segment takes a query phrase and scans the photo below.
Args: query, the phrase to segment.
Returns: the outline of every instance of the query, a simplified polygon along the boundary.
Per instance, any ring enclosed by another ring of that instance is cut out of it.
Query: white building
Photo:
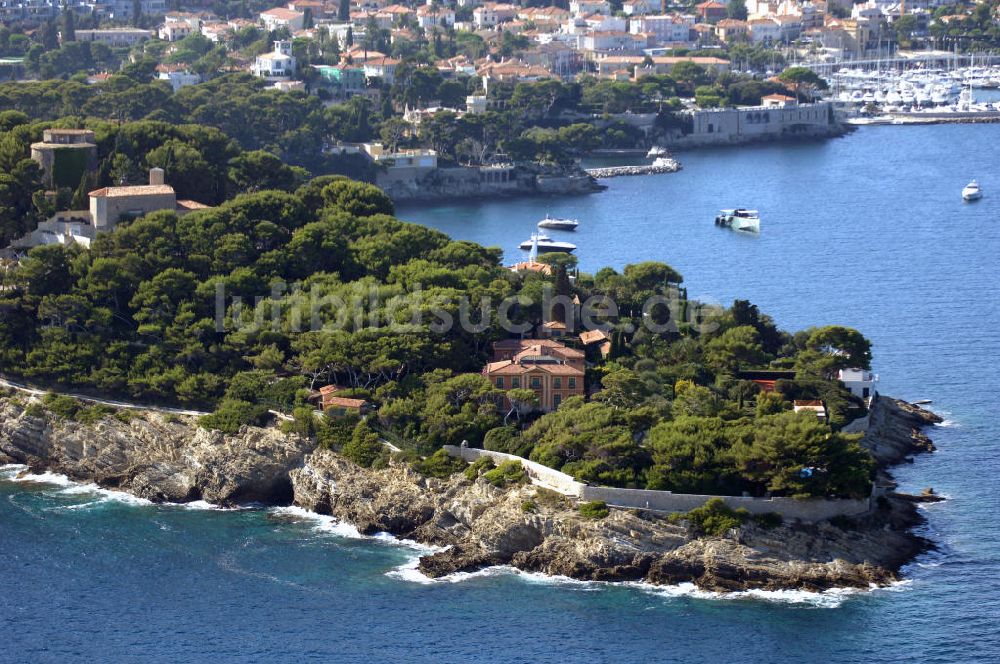
[[[299,12],[283,7],[276,7],[260,13],[259,16],[260,20],[270,32],[283,27],[293,32],[303,29],[305,16],[303,12]]]
[[[690,35],[695,22],[694,17],[675,15],[654,15],[652,16],[641,16],[630,19],[629,24],[629,31],[634,34],[653,34],[657,43],[669,43],[686,42],[690,40]]]
[[[425,30],[432,29],[439,27],[453,27],[455,23],[455,13],[451,8],[425,5],[418,8],[416,14],[419,27]]]
[[[512,21],[517,17],[518,8],[513,5],[488,2],[473,10],[473,19],[475,26],[479,29],[486,29],[493,28],[500,24]]]
[[[176,14],[167,14],[164,19],[164,24],[158,29],[158,35],[161,40],[173,42],[182,40],[194,33],[200,33],[202,23],[200,17],[192,14],[182,13]]]
[[[157,67],[157,79],[162,80],[169,81],[174,92],[185,86],[201,83],[201,76],[188,70],[182,66],[171,66],[161,65]]]
[[[115,47],[130,47],[140,42],[152,39],[155,35],[154,31],[131,28],[108,28],[104,29],[75,29],[75,39],[80,42],[99,42]]]
[[[291,41],[274,41],[274,51],[257,57],[252,68],[252,74],[273,81],[291,78],[296,73],[296,58],[291,55]]]
[[[857,368],[849,368],[839,370],[838,378],[853,395],[866,400],[874,396],[876,392],[875,384],[879,381],[879,377],[871,371]]]
[[[612,14],[610,1],[604,0],[571,0],[569,7],[570,12],[575,16],[584,16],[596,13],[608,15]]]

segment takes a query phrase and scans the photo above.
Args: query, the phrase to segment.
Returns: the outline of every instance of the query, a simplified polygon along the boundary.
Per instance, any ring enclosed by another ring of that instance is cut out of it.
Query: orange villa
[[[579,350],[567,347],[551,339],[503,340],[494,344],[494,361],[487,364],[482,373],[500,390],[526,388],[534,390],[538,397],[540,409],[544,411],[556,410],[568,397],[584,395],[584,354]]]

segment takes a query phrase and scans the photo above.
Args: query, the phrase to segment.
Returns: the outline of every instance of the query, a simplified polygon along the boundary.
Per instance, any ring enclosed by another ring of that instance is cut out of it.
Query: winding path
[[[123,409],[140,410],[171,414],[193,416],[201,416],[209,414],[203,411],[183,409],[179,408],[154,406],[100,398],[72,392],[56,392],[36,388],[0,377],[0,386],[29,394],[35,396],[43,396],[48,393],[52,393],[73,398],[81,401]]]

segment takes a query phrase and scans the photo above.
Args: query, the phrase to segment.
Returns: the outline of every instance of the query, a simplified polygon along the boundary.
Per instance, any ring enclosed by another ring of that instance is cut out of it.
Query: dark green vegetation
[[[863,412],[862,405],[830,379],[840,367],[870,365],[869,343],[856,331],[832,326],[791,335],[781,331],[751,303],[738,301],[728,310],[714,310],[687,300],[678,273],[662,263],[644,263],[580,276],[571,286],[557,276],[513,274],[499,266],[499,251],[449,239],[439,232],[394,220],[390,200],[372,186],[334,177],[312,180],[294,193],[271,191],[240,195],[216,208],[178,218],[171,212],[154,213],[100,236],[89,251],[55,245],[37,248],[6,277],[0,307],[0,365],[4,373],[138,399],[218,408],[203,424],[228,431],[269,420],[268,409],[295,414],[292,427],[366,466],[386,457],[378,437],[427,456],[444,444],[472,443],[521,454],[590,482],[688,492],[859,496],[867,494],[872,463],[856,443],[810,415],[788,413],[793,398],[824,398],[834,427]],[[528,411],[511,418],[501,403],[504,394],[478,373],[495,339],[506,337],[494,315],[481,332],[468,332],[457,324],[440,333],[436,326],[449,316],[458,321],[458,297],[500,299],[519,294],[536,302],[513,309],[514,321],[539,321],[542,288],[570,289],[584,300],[593,295],[613,297],[623,313],[614,319],[612,359],[595,361],[586,381],[598,390],[590,401],[569,398],[558,411],[539,416],[524,395],[514,395]],[[329,383],[343,385],[344,395],[369,399],[378,410],[360,425],[311,416],[305,401],[309,388]],[[795,369],[795,379],[778,381],[776,393],[761,395],[756,384],[736,378],[737,370],[758,367]],[[662,329],[654,333],[641,326],[643,301],[658,293],[672,303],[649,312]],[[484,472],[489,481],[505,485],[524,475],[516,463]],[[420,471],[436,477],[453,471],[442,456],[430,456]],[[321,329],[344,318],[339,303],[365,305],[364,316],[351,315],[334,329]],[[217,329],[216,300],[220,287],[226,293]],[[625,324],[636,324],[638,332],[625,334]],[[272,292],[275,279],[287,285]]]
[[[584,518],[598,520],[606,517],[611,513],[607,505],[604,501],[592,501],[579,504],[579,512]]]

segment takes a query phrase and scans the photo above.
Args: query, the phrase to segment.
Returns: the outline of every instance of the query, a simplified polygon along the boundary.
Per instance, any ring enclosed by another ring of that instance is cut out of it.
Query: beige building
[[[154,211],[163,210],[174,210],[178,207],[174,188],[164,183],[164,170],[155,168],[150,171],[149,185],[108,187],[90,192],[90,215],[94,228],[99,231],[112,229],[124,217],[138,217]]]

